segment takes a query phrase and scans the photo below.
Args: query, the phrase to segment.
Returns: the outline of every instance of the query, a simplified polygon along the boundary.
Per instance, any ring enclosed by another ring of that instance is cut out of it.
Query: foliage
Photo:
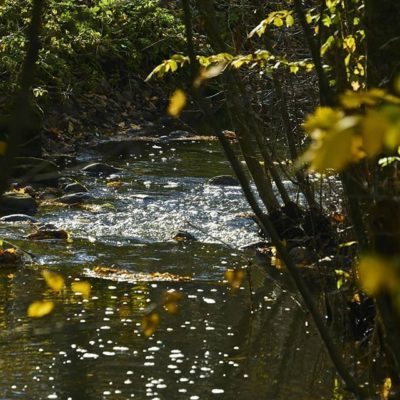
[[[329,168],[338,171],[343,170],[350,162],[356,162],[365,157],[373,159],[383,152],[395,153],[400,145],[400,98],[390,94],[380,89],[373,89],[366,92],[347,92],[341,98],[342,108],[319,107],[313,115],[309,116],[304,124],[305,129],[313,141],[310,147],[301,158],[301,162],[309,163],[312,170],[319,172],[326,172]]]
[[[156,60],[179,46],[182,28],[176,18],[166,9],[159,6],[156,0],[139,1],[115,0],[76,1],[66,0],[62,2],[50,0],[43,18],[42,41],[42,49],[39,55],[37,85],[33,92],[37,98],[51,92],[61,93],[65,95],[95,88],[104,81],[114,84],[126,84],[132,74],[138,73]],[[3,78],[1,83],[3,92],[14,90],[25,54],[26,42],[25,34],[29,20],[31,2],[27,0],[5,0],[0,6],[0,73]]]

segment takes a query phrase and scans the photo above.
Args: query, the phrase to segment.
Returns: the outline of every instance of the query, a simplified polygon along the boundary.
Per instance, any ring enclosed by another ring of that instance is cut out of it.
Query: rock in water
[[[17,214],[15,213],[27,214],[31,215],[37,213],[37,205],[35,200],[29,195],[24,193],[10,192],[5,192],[0,198],[0,215]]]
[[[11,215],[7,215],[0,218],[0,222],[28,222],[37,223],[38,221],[37,219],[31,216],[24,214],[9,214]]]
[[[209,178],[208,184],[210,185],[229,186],[239,186],[240,184],[238,180],[232,176],[230,175],[222,175],[214,177],[210,179]]]
[[[97,176],[107,176],[113,174],[119,173],[123,170],[122,169],[114,167],[108,164],[102,163],[92,163],[82,168],[82,171],[90,175]]]
[[[93,200],[93,196],[90,194],[86,192],[77,192],[79,193],[74,193],[65,195],[59,198],[58,201],[65,204],[79,204],[87,202],[91,200]]]
[[[83,185],[77,182],[75,182],[73,183],[67,184],[64,189],[65,193],[70,194],[75,193],[79,193],[88,192],[88,189]]]
[[[197,241],[196,237],[194,237],[191,233],[181,230],[177,231],[175,231],[172,236],[173,239],[177,242],[196,241]]]

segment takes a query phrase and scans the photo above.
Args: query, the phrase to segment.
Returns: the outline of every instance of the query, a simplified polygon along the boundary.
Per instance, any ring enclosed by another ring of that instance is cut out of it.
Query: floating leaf
[[[168,112],[171,116],[175,118],[179,118],[180,114],[181,114],[182,110],[186,104],[186,96],[185,94],[182,90],[178,89],[174,91],[169,100]]]
[[[144,336],[149,337],[155,332],[159,323],[160,318],[158,313],[154,311],[144,316],[142,320],[142,331],[144,335]]]
[[[85,298],[87,299],[90,297],[91,289],[91,285],[89,282],[85,281],[79,281],[71,283],[71,290],[77,295],[81,295]]]
[[[235,291],[239,289],[243,280],[244,276],[244,271],[241,269],[229,269],[225,271],[225,278],[228,282],[232,291]]]
[[[60,292],[64,287],[65,286],[64,279],[63,277],[56,273],[51,271],[46,270],[42,270],[41,273],[46,282],[47,286],[48,286],[53,290],[56,292]]]
[[[31,303],[28,308],[27,313],[28,317],[36,318],[40,318],[50,313],[51,313],[54,308],[54,303],[51,301],[38,301]]]

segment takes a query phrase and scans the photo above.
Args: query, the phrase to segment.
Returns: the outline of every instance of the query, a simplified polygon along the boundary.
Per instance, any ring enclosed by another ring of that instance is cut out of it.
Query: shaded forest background
[[[155,131],[168,125],[195,130],[200,121],[204,133],[218,136],[263,234],[268,238],[292,276],[317,327],[339,374],[349,389],[361,399],[366,396],[364,387],[342,357],[336,334],[325,320],[325,314],[359,313],[354,319],[366,323],[356,340],[367,343],[368,351],[376,352],[381,370],[371,372],[372,379],[378,386],[389,380],[395,389],[399,383],[400,349],[398,339],[400,320],[400,217],[398,161],[400,140],[399,58],[400,42],[396,26],[400,13],[400,3],[387,0],[328,0],[320,2],[282,1],[277,2],[188,0],[177,3],[150,1],[66,1],[32,2],[38,7],[37,22],[31,15],[31,1],[6,0],[0,7],[0,47],[2,163],[5,169],[15,156],[51,154],[55,151],[72,152],[97,136],[111,135],[116,130],[128,135],[146,129]],[[293,252],[295,248],[305,249],[316,266],[328,268],[338,291],[346,289],[338,303],[325,295],[326,309],[320,310],[308,286],[327,284],[318,280],[306,285]],[[343,186],[341,202],[328,209],[317,200],[318,183],[336,173]],[[290,178],[306,201],[301,206],[290,197],[282,181],[282,175]],[[170,118],[164,114],[170,93],[177,87],[183,89],[170,97]],[[7,172],[3,178],[3,190],[7,187]],[[262,207],[256,200],[255,191],[261,197]],[[327,256],[334,265],[324,265]]]

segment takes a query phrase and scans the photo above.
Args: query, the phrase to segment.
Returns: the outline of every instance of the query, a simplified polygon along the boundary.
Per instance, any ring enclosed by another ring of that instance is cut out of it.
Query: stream
[[[0,224],[0,235],[36,255],[34,263],[18,270],[0,270],[0,399],[70,399],[75,400],[116,399],[170,399],[305,400],[334,398],[336,376],[318,335],[311,327],[308,317],[299,303],[297,294],[288,292],[276,279],[269,277],[254,257],[239,248],[260,240],[254,221],[239,215],[250,211],[239,187],[208,186],[207,180],[215,175],[233,174],[216,142],[151,144],[142,154],[112,160],[111,164],[124,170],[118,177],[98,178],[83,175],[79,168],[69,168],[62,173],[83,183],[94,197],[91,207],[40,207],[37,217],[43,223],[49,223],[72,233],[72,242],[48,240],[30,241],[23,237],[33,230],[27,223]],[[161,299],[166,290],[180,291],[184,296],[175,315],[160,311],[160,322],[154,334],[146,339],[141,332],[142,318],[149,306]],[[113,267],[141,273],[168,273],[183,277],[190,277],[191,281],[125,281],[92,276],[87,272],[97,266]],[[47,288],[40,273],[43,267],[61,274],[68,284],[77,280],[89,281],[92,287],[90,297],[86,299],[69,291],[58,294]],[[37,319],[28,318],[25,311],[31,302],[43,298],[54,301],[55,309],[50,315]],[[248,276],[234,293],[224,280],[225,269],[242,267],[250,264]],[[178,243],[171,238],[176,230],[189,231],[198,241]],[[82,165],[96,159],[100,154],[88,152],[79,155]],[[258,296],[250,296],[249,283]],[[115,186],[109,182],[122,182]]]

